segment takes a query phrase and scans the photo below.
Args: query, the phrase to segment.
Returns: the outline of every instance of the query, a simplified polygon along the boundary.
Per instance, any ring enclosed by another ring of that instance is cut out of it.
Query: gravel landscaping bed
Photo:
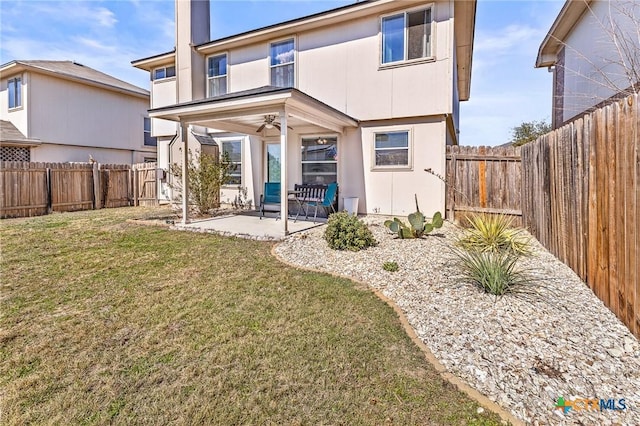
[[[416,240],[399,240],[382,225],[384,217],[365,217],[365,221],[379,242],[378,246],[359,252],[342,252],[329,249],[322,236],[326,226],[290,236],[275,248],[276,254],[288,262],[301,267],[322,270],[354,278],[378,289],[400,307],[419,337],[448,370],[528,424],[540,425],[549,424],[640,425],[640,343],[577,276],[536,241],[532,240],[533,254],[520,262],[536,280],[528,294],[508,295],[498,299],[483,293],[470,283],[463,282],[451,249],[459,228],[449,223],[425,238]],[[618,411],[571,410],[566,414],[555,408],[555,399],[561,396],[567,401],[582,398],[624,399],[627,409]],[[400,266],[398,272],[386,272],[381,266],[386,261],[395,261]]]

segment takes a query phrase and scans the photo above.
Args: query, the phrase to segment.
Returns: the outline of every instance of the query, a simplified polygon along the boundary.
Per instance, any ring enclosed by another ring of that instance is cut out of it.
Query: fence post
[[[93,181],[93,197],[94,209],[100,209],[102,206],[100,190],[101,189],[100,180],[100,174],[99,167],[98,163],[93,163],[92,173]]]
[[[46,179],[47,201],[47,214],[51,214],[52,212],[52,193],[51,172],[51,168],[47,167],[46,170]]]
[[[131,169],[133,176],[133,195],[134,201],[133,205],[135,206],[139,206],[139,171],[134,164]]]
[[[451,180],[449,183],[450,188],[449,189],[449,201],[450,199],[449,208],[449,218],[452,222],[455,221],[454,213],[455,209],[455,194],[457,182],[456,181],[456,171],[457,167],[456,162],[456,153],[452,148],[451,153]]]

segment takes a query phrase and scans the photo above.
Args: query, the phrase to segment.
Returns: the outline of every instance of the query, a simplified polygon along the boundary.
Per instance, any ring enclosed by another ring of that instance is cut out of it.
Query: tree
[[[539,137],[551,131],[551,125],[546,120],[536,121],[535,120],[530,122],[524,122],[518,126],[512,128],[512,138],[511,142],[515,146],[520,146],[535,140]]]
[[[222,185],[229,182],[231,172],[235,165],[230,161],[228,153],[223,153],[221,158],[211,154],[201,153],[195,155],[189,149],[188,176],[189,202],[195,206],[199,214],[208,214],[211,210],[220,206],[220,192]],[[175,178],[173,188],[180,192],[179,200],[182,195],[182,165],[175,163],[169,168]]]

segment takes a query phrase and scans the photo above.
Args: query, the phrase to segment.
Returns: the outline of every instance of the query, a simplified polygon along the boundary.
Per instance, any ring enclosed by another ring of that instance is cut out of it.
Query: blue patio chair
[[[322,201],[308,201],[307,205],[312,207],[315,206],[314,219],[314,223],[316,222],[318,207],[322,207],[326,212],[328,217],[330,209],[335,213],[334,203],[334,199],[336,195],[337,191],[337,183],[329,183],[324,197]]]
[[[265,182],[264,187],[264,193],[260,197],[260,219],[264,218],[264,211],[265,205],[278,205],[278,211],[280,210],[281,198],[281,184],[278,182]]]

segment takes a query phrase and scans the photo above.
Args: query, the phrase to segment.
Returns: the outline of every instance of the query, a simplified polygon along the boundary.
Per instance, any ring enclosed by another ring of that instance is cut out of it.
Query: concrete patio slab
[[[205,219],[195,220],[185,225],[177,224],[172,228],[200,232],[208,232],[228,236],[233,236],[249,239],[275,241],[282,240],[285,236],[282,229],[282,223],[280,219],[276,218],[275,214],[266,215],[261,219],[258,213],[245,213],[220,216]],[[289,234],[291,234],[324,225],[327,219],[319,219],[315,224],[311,221],[307,221],[299,219],[296,221],[289,219],[288,224]]]

